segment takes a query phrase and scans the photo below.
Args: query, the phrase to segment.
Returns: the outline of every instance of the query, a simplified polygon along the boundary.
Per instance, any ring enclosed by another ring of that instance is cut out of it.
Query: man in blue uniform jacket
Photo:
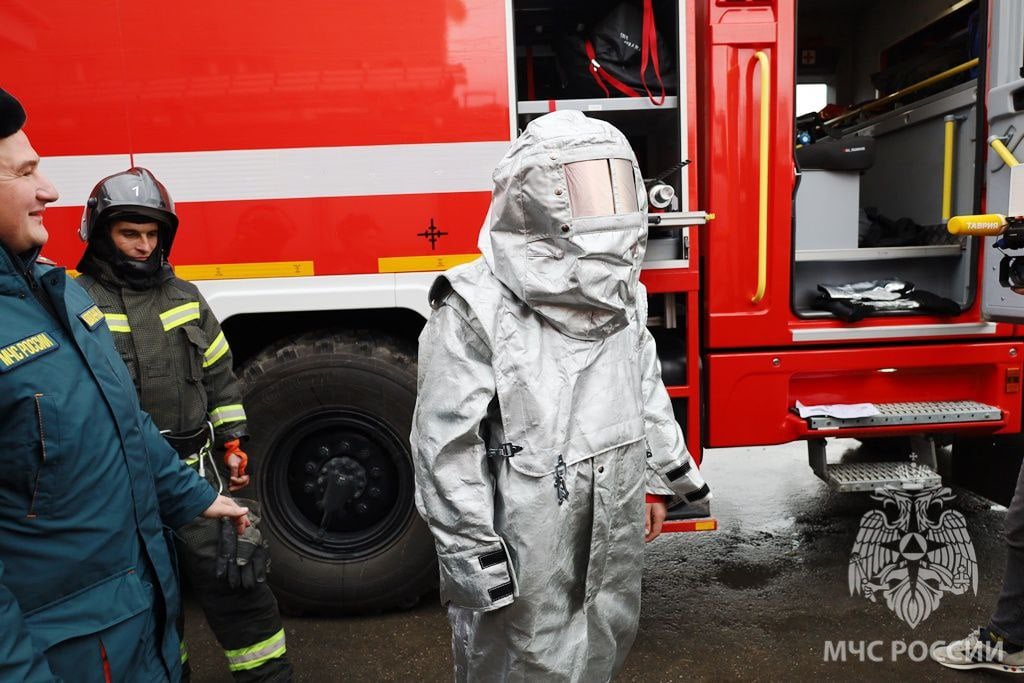
[[[58,199],[55,187],[38,171],[39,158],[22,129],[26,116],[19,102],[0,88],[0,681],[176,681],[180,676],[180,655],[175,623],[180,600],[166,527],[177,528],[198,516],[232,517],[240,530],[246,526],[246,509],[217,493],[196,473],[182,463],[139,406],[131,379],[114,346],[102,314],[87,295],[60,269],[37,258],[48,236],[42,220],[46,205]]]

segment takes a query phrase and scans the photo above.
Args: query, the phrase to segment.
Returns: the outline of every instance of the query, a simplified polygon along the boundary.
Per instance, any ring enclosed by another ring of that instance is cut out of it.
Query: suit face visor
[[[589,160],[570,163],[564,166],[571,210],[574,218],[635,213],[640,210],[636,189],[633,166],[628,159],[612,159]]]

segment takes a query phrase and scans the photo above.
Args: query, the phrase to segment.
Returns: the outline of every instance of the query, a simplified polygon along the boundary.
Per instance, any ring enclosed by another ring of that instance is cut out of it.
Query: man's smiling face
[[[0,242],[16,255],[44,245],[49,235],[43,224],[43,215],[46,205],[59,197],[52,183],[39,171],[39,156],[32,147],[23,130],[0,140]]]

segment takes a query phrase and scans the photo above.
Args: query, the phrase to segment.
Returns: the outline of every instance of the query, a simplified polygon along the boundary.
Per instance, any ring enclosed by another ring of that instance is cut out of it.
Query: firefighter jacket
[[[673,494],[694,504],[710,499],[709,491],[689,456],[663,384],[653,339],[646,327],[646,296],[638,277],[647,237],[643,185],[631,148],[617,129],[576,112],[556,112],[533,121],[497,167],[491,208],[480,235],[481,259],[448,271],[431,289],[432,314],[420,338],[419,391],[411,438],[417,486],[415,502],[435,537],[439,560],[442,601],[449,605],[456,680],[608,681],[620,669],[636,632],[639,614],[645,492]]]
[[[232,368],[232,354],[218,322],[196,286],[175,276],[169,266],[164,266],[161,277],[155,278],[150,288],[134,289],[116,273],[109,263],[87,252],[79,266],[84,274],[77,279],[103,312],[118,351],[128,369],[140,397],[141,404],[160,429],[177,433],[195,430],[209,420],[214,425],[216,445],[247,436],[245,411],[242,404],[240,387]]]
[[[176,680],[179,672],[179,642],[174,628],[180,600],[167,527],[179,528],[212,504],[217,494],[195,472],[183,465],[140,407],[129,376],[118,355],[101,311],[62,269],[24,259],[0,248],[0,449],[0,681],[104,681],[104,664],[114,681]]]

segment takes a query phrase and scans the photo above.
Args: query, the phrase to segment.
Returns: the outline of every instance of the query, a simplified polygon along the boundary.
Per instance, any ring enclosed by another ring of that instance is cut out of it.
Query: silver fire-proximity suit
[[[442,601],[448,604],[457,681],[599,681],[611,679],[622,665],[638,626],[646,492],[673,495],[693,505],[707,505],[709,490],[692,464],[663,383],[653,339],[646,327],[646,292],[638,280],[647,240],[646,198],[636,159],[625,137],[611,125],[567,110],[533,120],[496,168],[492,204],[478,241],[483,258],[445,272],[430,290],[433,313],[419,340],[419,393],[411,439],[416,477],[416,503],[437,540]]]

